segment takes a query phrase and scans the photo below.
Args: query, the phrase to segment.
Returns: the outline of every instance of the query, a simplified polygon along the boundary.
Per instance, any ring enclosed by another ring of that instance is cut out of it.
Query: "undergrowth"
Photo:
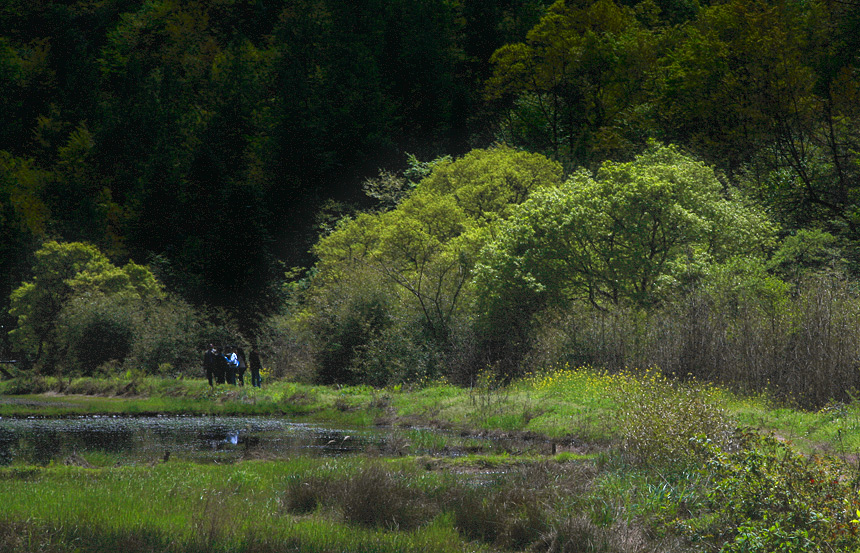
[[[206,406],[227,412],[253,408],[266,413],[270,406],[349,420],[424,423],[478,433],[490,431],[539,435],[548,448],[491,462],[480,458],[446,459],[431,453],[446,447],[415,430],[396,431],[380,450],[347,460],[297,459],[288,462],[246,462],[224,467],[166,463],[150,470],[145,467],[115,468],[106,460],[81,467],[13,467],[1,469],[0,551],[106,551],[120,543],[124,551],[449,551],[484,550],[645,553],[719,552],[724,553],[846,552],[860,550],[860,470],[846,445],[852,443],[856,406],[835,404],[817,413],[789,413],[700,382],[671,379],[652,371],[607,374],[591,369],[566,369],[539,374],[506,386],[487,381],[468,391],[437,382],[418,390],[314,387],[282,381],[261,390],[202,387],[199,382],[142,382],[142,387],[167,391],[145,400],[150,404]],[[828,432],[841,437],[842,448],[799,449],[787,436],[801,435],[805,443]],[[791,426],[769,434],[744,425],[756,417],[770,422],[804,420],[803,431]]]

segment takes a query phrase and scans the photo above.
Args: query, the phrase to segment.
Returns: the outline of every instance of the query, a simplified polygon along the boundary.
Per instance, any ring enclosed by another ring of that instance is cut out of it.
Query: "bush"
[[[713,398],[714,390],[695,381],[687,382],[669,380],[655,372],[647,372],[640,376],[626,375],[619,377],[621,385],[612,389],[612,399],[619,405],[617,422],[623,437],[625,450],[639,463],[657,466],[681,466],[693,464],[697,461],[690,447],[690,440],[704,438],[729,450],[733,445],[735,424]]]
[[[352,384],[363,382],[363,376],[356,365],[358,354],[385,329],[391,325],[392,297],[375,279],[374,271],[367,270],[363,275],[353,274],[347,279],[334,283],[312,295],[300,316],[302,329],[310,340],[317,363],[316,381],[325,384],[339,383]]]
[[[42,376],[36,374],[23,372],[13,378],[0,383],[0,395],[14,395],[37,394],[48,392],[51,388],[51,383]]]
[[[129,355],[123,367],[130,370],[143,370],[149,374],[159,374],[167,363],[174,374],[202,375],[201,363],[203,348],[211,341],[217,341],[216,330],[207,320],[206,314],[195,309],[183,300],[175,297],[171,297],[163,300],[148,302],[141,305],[135,318],[134,341]],[[229,325],[222,325],[222,331],[229,330]],[[239,333],[234,332],[229,336],[234,337]],[[238,340],[231,339],[226,341],[233,342]]]
[[[354,362],[355,369],[362,382],[379,387],[398,383],[415,382],[434,376],[434,354],[431,340],[421,340],[419,329],[411,328],[401,321],[392,321],[392,324],[380,331],[363,346],[357,350]]]
[[[825,457],[801,455],[777,439],[750,432],[743,435],[743,447],[732,453],[704,440],[695,442],[708,486],[706,490],[708,509],[697,518],[675,523],[693,539],[714,539],[725,553],[755,553],[857,551],[860,546],[857,517],[860,501],[845,464]]]
[[[818,408],[833,400],[850,401],[853,390],[860,389],[860,328],[860,295],[839,275],[821,275],[803,280],[790,294],[778,281],[727,271],[661,305],[645,309],[622,305],[603,311],[582,303],[572,305],[570,309],[542,313],[538,318],[528,354],[522,367],[543,367],[567,363],[573,366],[592,366],[620,372],[627,367],[658,367],[663,374],[719,383],[743,392],[766,392],[805,408]]]
[[[84,294],[70,299],[61,313],[58,323],[59,342],[66,353],[61,363],[67,373],[79,373],[85,375],[92,375],[98,367],[112,360],[122,363],[130,352],[134,335],[135,318],[134,311],[137,306],[125,298],[118,296],[107,296],[99,294]]]
[[[170,366],[173,373],[200,374],[201,349],[215,334],[215,330],[197,310],[179,298],[132,299],[118,295],[85,294],[70,299],[62,311],[58,326],[58,341],[64,354],[59,362],[68,374],[94,375],[99,368],[113,375],[119,370],[143,371],[148,374],[161,374],[164,367]]]

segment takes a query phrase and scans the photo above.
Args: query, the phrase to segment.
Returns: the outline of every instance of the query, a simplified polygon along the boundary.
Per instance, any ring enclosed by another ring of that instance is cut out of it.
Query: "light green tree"
[[[594,176],[580,171],[559,188],[539,190],[515,211],[496,239],[484,248],[474,274],[481,313],[490,327],[503,334],[514,320],[527,327],[533,314],[548,306],[566,306],[571,300],[585,300],[601,309],[627,300],[643,307],[659,301],[666,290],[706,271],[709,264],[722,263],[736,256],[762,258],[773,242],[775,228],[763,213],[727,193],[711,168],[682,154],[676,147],[654,146],[630,163],[604,163]]]
[[[544,157],[503,147],[473,151],[459,159],[443,159],[436,162],[393,208],[340,221],[336,229],[318,242],[313,249],[319,260],[310,286],[304,297],[304,308],[295,319],[317,337],[321,374],[338,376],[353,360],[376,358],[372,343],[380,344],[383,335],[397,338],[400,349],[415,352],[426,348],[438,352],[448,347],[454,325],[461,321],[470,296],[471,274],[477,254],[483,245],[494,237],[499,224],[510,215],[512,208],[540,188],[558,186],[562,181],[562,166]]]
[[[509,215],[513,206],[523,201],[536,189],[560,185],[562,174],[561,166],[540,155],[500,147],[484,150],[475,150],[458,160],[445,160],[435,165],[431,173],[420,182],[413,192],[393,209],[382,213],[360,215],[343,223],[313,248],[319,258],[317,286],[328,287],[354,274],[353,266],[368,266],[406,302],[417,307],[432,337],[438,340],[446,339],[451,319],[460,305],[477,253],[486,241],[493,237],[498,223]]]
[[[31,280],[23,283],[12,292],[10,299],[10,314],[17,319],[17,327],[10,332],[10,337],[19,349],[33,356],[35,360],[51,369],[56,360],[57,348],[57,322],[65,306],[74,297],[86,294],[110,296],[131,301],[164,296],[163,287],[146,267],[130,262],[123,267],[114,266],[94,245],[79,242],[65,243],[51,241],[44,244],[35,254]]]

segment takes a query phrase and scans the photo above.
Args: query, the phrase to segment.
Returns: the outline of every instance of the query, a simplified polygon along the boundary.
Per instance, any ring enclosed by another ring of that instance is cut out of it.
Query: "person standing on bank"
[[[227,360],[222,352],[221,346],[219,345],[214,349],[215,365],[215,379],[217,384],[224,384],[226,376],[228,373],[229,366]]]
[[[249,358],[249,366],[251,374],[252,386],[255,387],[261,387],[261,378],[260,373],[262,368],[261,366],[261,362],[256,345],[251,350]]]
[[[245,354],[244,349],[237,345],[234,349],[238,361],[238,365],[236,369],[237,381],[240,386],[244,386],[244,374],[246,370],[247,366]]]
[[[236,376],[238,365],[238,358],[234,346],[228,346],[225,350],[225,358],[228,364],[227,377],[227,384],[236,385]]]
[[[210,387],[214,387],[214,383],[213,380],[217,381],[218,366],[217,353],[214,344],[210,343],[203,357],[203,368],[209,383]]]

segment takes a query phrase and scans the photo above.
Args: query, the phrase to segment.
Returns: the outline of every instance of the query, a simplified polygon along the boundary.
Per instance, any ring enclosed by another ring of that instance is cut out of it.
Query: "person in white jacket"
[[[226,378],[228,384],[236,385],[236,378],[237,370],[239,366],[239,362],[235,346],[228,346],[225,349],[225,357],[227,361],[228,367]]]

